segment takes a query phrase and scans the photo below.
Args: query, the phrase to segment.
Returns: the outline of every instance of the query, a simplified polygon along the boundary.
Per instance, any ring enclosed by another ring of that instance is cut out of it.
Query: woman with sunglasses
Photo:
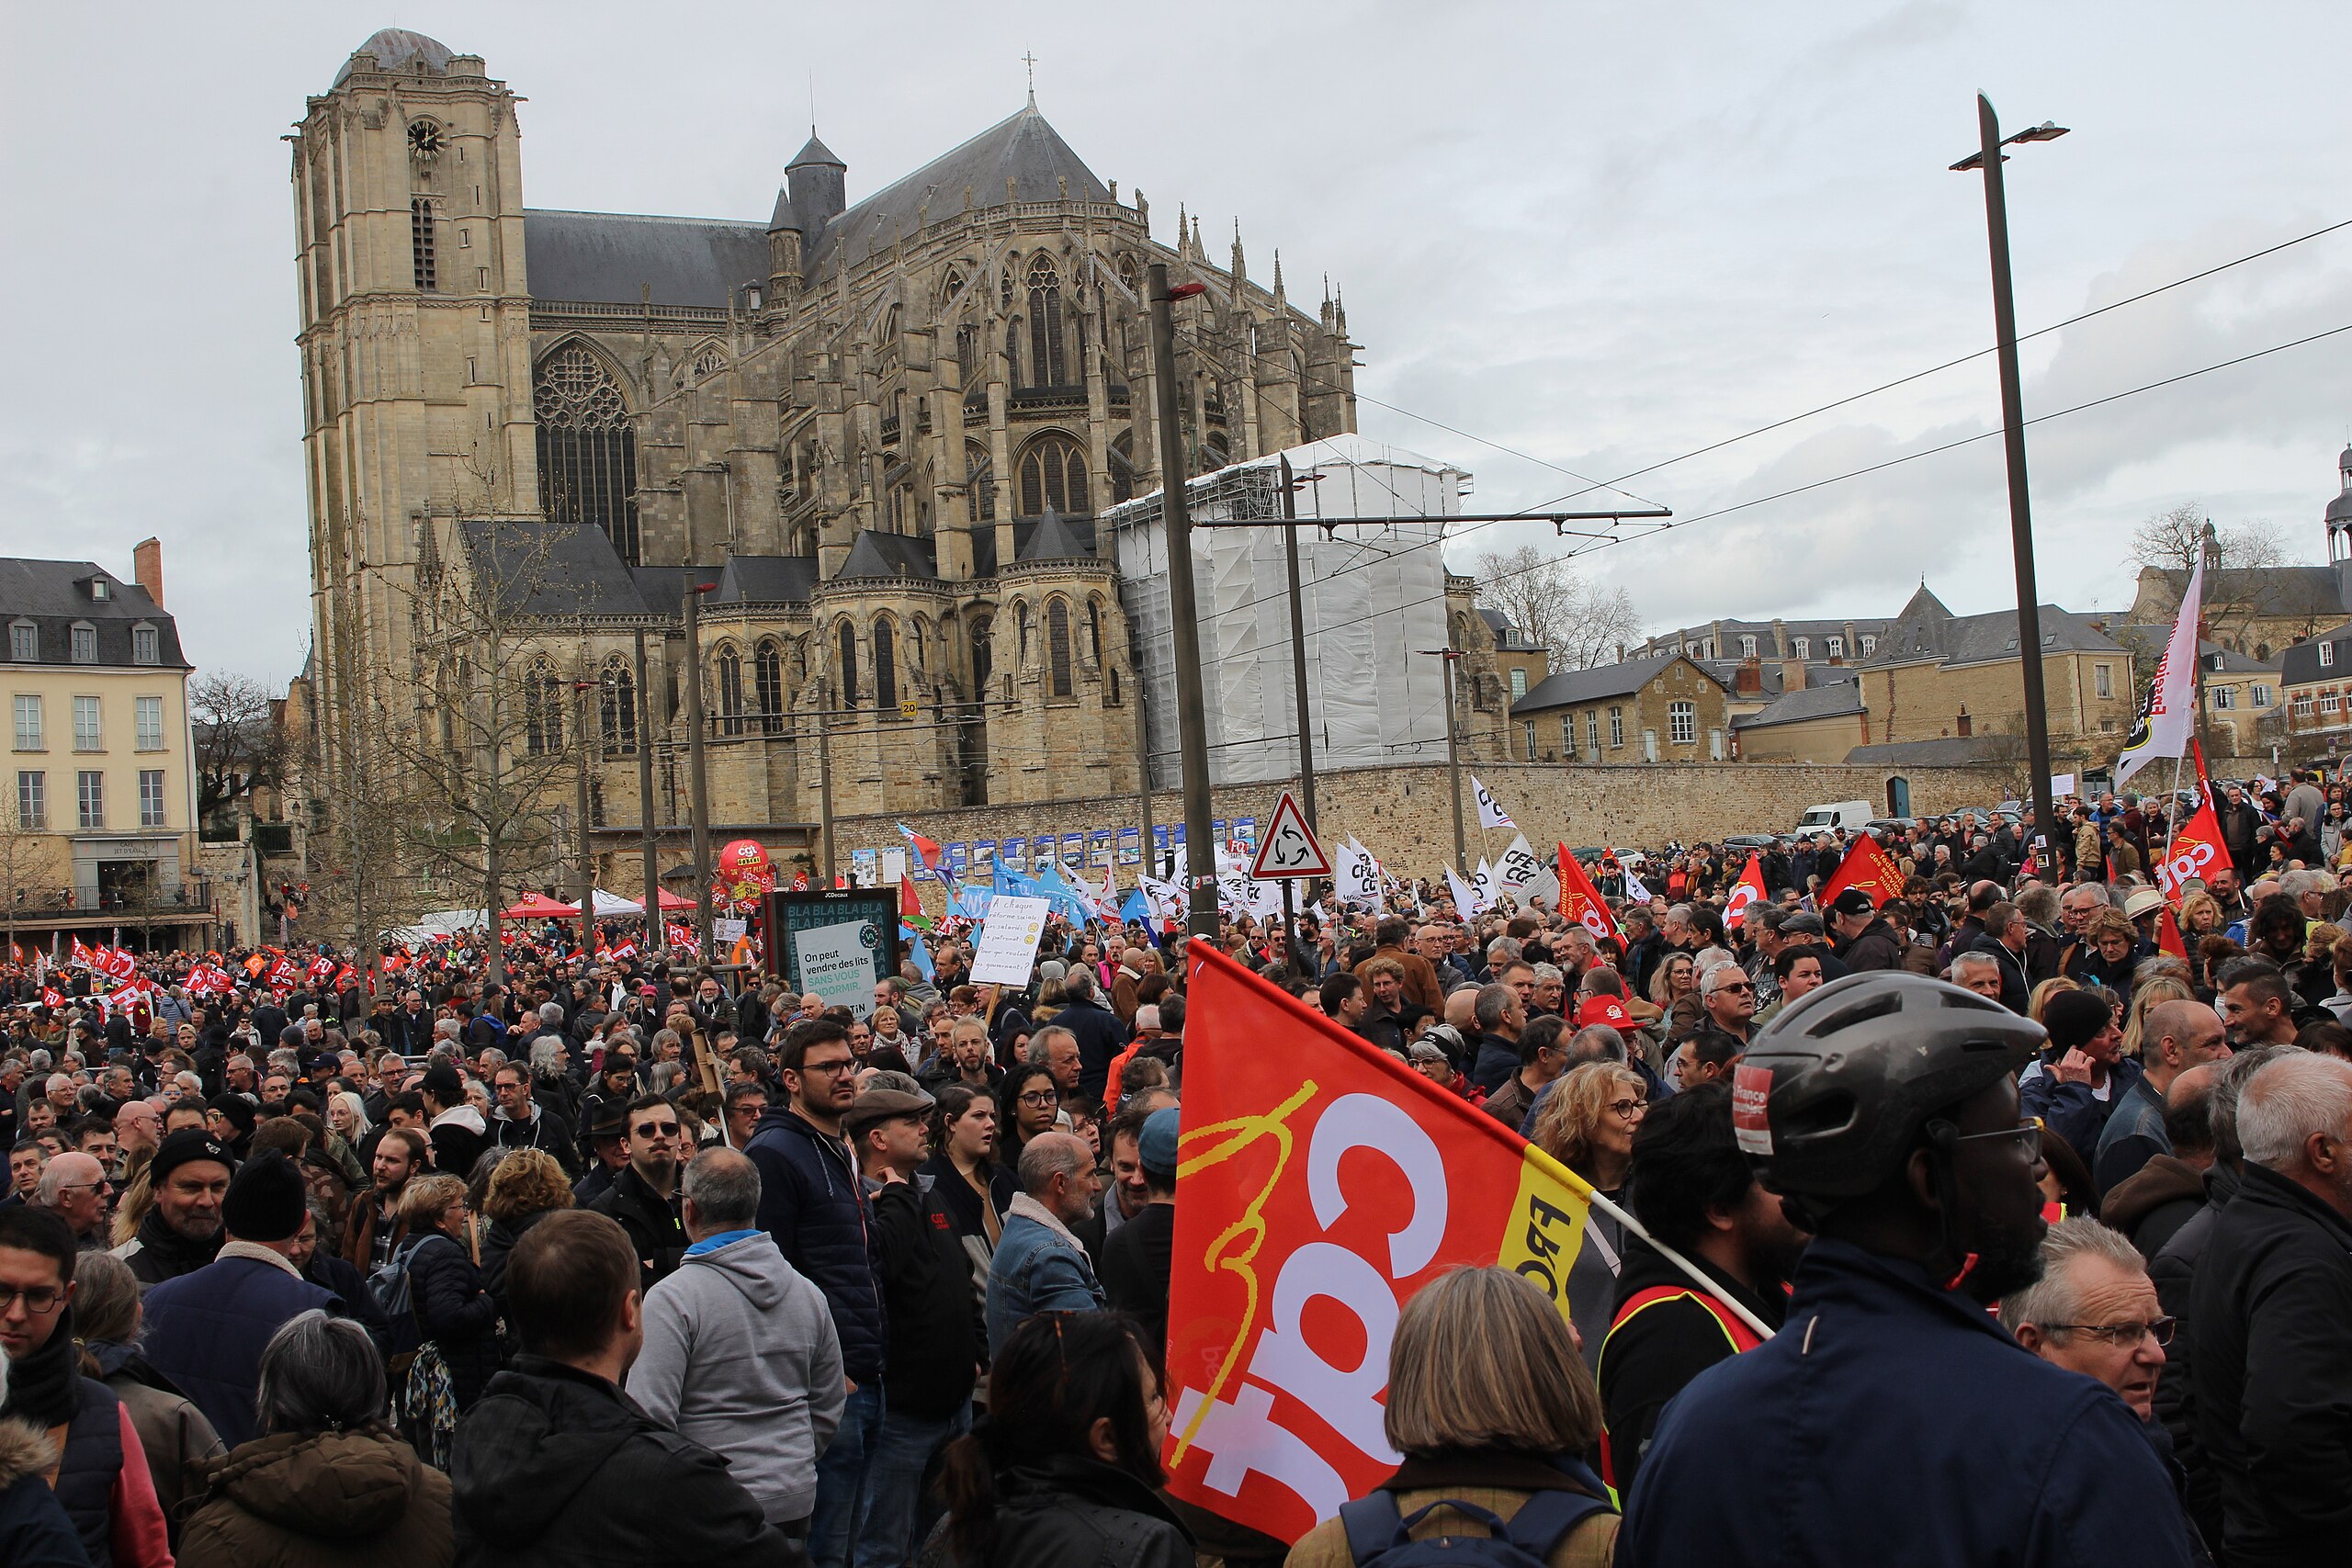
[[[1611,1199],[1619,1195],[1631,1166],[1634,1135],[1648,1108],[1648,1085],[1634,1069],[1618,1062],[1593,1062],[1576,1066],[1552,1086],[1536,1110],[1530,1134],[1532,1143]],[[1623,1231],[1616,1221],[1595,1209],[1588,1218],[1585,1237],[1567,1278],[1568,1312],[1588,1362],[1596,1362],[1612,1310],[1623,1247]]]

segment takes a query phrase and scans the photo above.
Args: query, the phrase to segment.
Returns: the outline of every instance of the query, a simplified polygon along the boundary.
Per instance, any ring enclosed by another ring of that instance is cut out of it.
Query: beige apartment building
[[[42,943],[71,935],[131,945],[175,945],[198,939],[211,919],[209,887],[195,875],[195,778],[187,687],[191,670],[163,602],[161,547],[152,538],[135,547],[135,580],[128,583],[89,561],[0,558],[0,618],[6,634],[0,676],[8,696],[12,797],[0,831],[0,881],[11,941]]]

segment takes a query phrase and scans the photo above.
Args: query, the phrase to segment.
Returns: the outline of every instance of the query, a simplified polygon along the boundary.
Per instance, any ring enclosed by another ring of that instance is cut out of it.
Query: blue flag
[[[935,979],[935,965],[921,933],[902,922],[899,932],[902,942],[908,942],[910,953],[925,981],[930,982]]]
[[[1139,886],[1133,890],[1121,907],[1120,915],[1122,921],[1140,922],[1148,929],[1152,920],[1151,905]]]

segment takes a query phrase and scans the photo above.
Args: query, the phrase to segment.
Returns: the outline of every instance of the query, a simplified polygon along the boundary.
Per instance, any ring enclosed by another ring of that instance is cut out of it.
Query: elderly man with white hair
[[[2112,1389],[2144,1424],[2151,1421],[2155,1388],[2176,1325],[2163,1312],[2143,1258],[2126,1236],[2086,1215],[2076,1215],[2052,1226],[2041,1243],[2042,1276],[2035,1284],[2003,1298],[2000,1320],[2026,1349],[2053,1364],[2090,1377]],[[2151,1425],[2150,1435],[2168,1455],[2170,1444],[2162,1426]]]
[[[1091,1149],[1076,1134],[1049,1131],[1032,1139],[1020,1153],[1018,1173],[1022,1188],[1008,1208],[991,1261],[986,1295],[986,1318],[991,1354],[1001,1347],[1020,1322],[1042,1311],[1101,1311],[1107,1300],[1083,1246],[1070,1228],[1091,1218],[1102,1186]]]
[[[2216,1213],[2212,1240],[2191,1289],[2192,1378],[2198,1445],[2219,1481],[2222,1509],[2222,1555],[2232,1563],[2264,1565],[2341,1561],[2352,1527],[2352,1063],[2317,1053],[2291,1050],[2263,1065],[2247,1079],[2237,1101],[2236,1130],[2245,1162],[2238,1195]]]
[[[79,1251],[106,1250],[110,1244],[107,1233],[113,1187],[101,1162],[92,1155],[78,1152],[58,1155],[42,1168],[37,1190],[37,1203],[62,1217],[74,1234]]]

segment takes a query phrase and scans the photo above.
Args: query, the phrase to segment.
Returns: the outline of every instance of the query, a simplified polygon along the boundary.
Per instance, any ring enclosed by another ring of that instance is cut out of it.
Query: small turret
[[[845,165],[813,132],[812,136],[786,167],[790,206],[798,220],[803,246],[812,246],[829,223],[845,209]]]

